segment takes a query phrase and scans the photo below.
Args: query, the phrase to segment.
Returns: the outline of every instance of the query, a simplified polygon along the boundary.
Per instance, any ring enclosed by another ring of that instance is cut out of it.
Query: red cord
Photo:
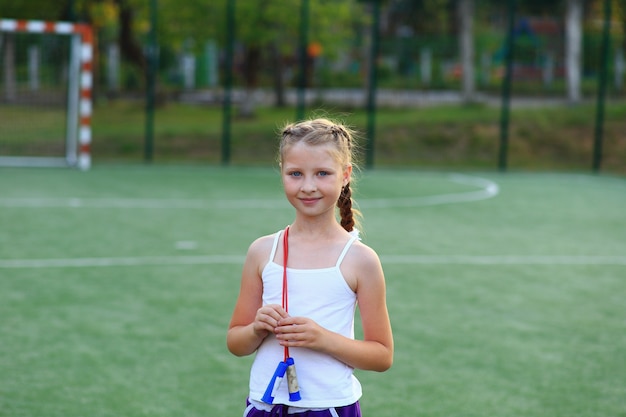
[[[288,249],[288,238],[289,226],[287,226],[284,232],[283,241],[284,257],[283,261],[284,265],[283,272],[283,281],[282,302],[282,306],[285,311],[288,312],[288,298],[287,275],[287,271]],[[289,349],[286,345],[284,348],[284,360],[286,361],[289,356]]]

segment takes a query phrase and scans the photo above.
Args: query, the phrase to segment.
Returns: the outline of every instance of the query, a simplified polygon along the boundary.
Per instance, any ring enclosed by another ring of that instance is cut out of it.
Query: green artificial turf
[[[247,247],[256,237],[279,230],[292,220],[293,211],[283,197],[278,174],[271,168],[97,165],[89,172],[59,169],[0,169],[0,417],[152,416],[240,416],[244,408],[251,357],[236,358],[225,347],[226,330],[238,290],[241,266]],[[360,173],[355,195],[363,214],[363,240],[379,253],[386,273],[389,308],[396,342],[395,365],[385,373],[356,371],[364,387],[363,416],[392,417],[403,415],[429,416],[568,417],[625,416],[626,286],[626,181],[621,177],[576,174],[467,172],[459,176],[447,172],[381,169]],[[492,193],[472,198],[489,187]]]

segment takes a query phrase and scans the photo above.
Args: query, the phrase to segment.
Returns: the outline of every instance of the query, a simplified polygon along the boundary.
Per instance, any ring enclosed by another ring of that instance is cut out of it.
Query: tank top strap
[[[276,254],[277,249],[280,238],[283,232],[283,230],[280,230],[275,234],[274,239],[273,245],[269,258],[269,262],[271,262],[273,261]]]
[[[350,240],[347,242],[342,251],[337,261],[336,266],[336,268],[340,266],[350,247],[357,238],[356,236],[352,236]]]

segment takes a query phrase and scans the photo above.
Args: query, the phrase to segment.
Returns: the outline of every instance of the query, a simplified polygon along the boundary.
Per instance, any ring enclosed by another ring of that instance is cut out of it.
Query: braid
[[[351,197],[352,193],[350,187],[350,182],[342,188],[341,193],[337,202],[337,207],[339,208],[341,220],[340,223],[345,230],[349,232],[353,230],[355,223],[352,207],[352,199]]]

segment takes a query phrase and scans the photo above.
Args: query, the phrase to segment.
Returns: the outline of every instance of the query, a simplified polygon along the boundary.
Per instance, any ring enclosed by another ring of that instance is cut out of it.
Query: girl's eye
[[[294,177],[298,177],[301,176],[301,172],[293,171],[295,172],[291,172],[289,175]]]
[[[327,176],[329,173],[326,171],[321,171],[317,174],[320,176]]]

